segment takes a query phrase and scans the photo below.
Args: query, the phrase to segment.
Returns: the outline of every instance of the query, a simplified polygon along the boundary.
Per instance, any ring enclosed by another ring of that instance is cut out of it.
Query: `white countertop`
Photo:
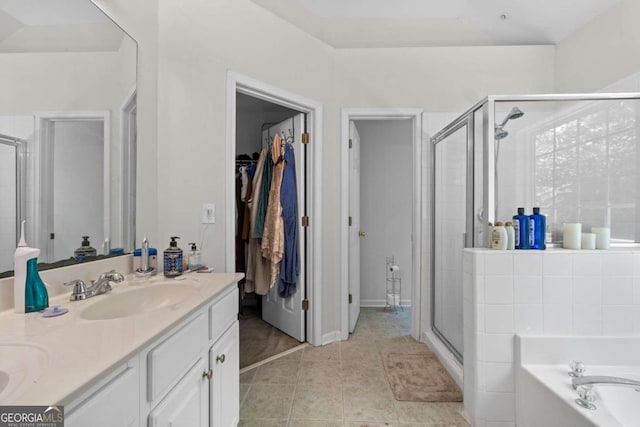
[[[0,344],[27,344],[40,347],[46,360],[43,364],[44,370],[32,383],[22,387],[12,395],[0,399],[0,404],[27,405],[41,405],[68,404],[94,381],[121,364],[172,327],[179,321],[203,306],[243,277],[242,273],[216,273],[206,274],[188,273],[183,280],[168,279],[161,275],[150,278],[138,278],[128,274],[122,283],[112,283],[113,291],[82,301],[69,301],[71,290],[66,294],[50,298],[49,304],[67,308],[69,312],[58,317],[44,318],[41,313],[16,314],[12,310],[0,312]],[[86,307],[112,295],[134,288],[143,288],[169,282],[177,287],[188,285],[195,287],[199,291],[177,304],[127,317],[105,320],[86,320],[79,317],[79,313]]]

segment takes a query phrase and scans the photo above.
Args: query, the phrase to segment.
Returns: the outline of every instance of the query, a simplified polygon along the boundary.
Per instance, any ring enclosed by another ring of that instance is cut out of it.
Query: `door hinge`
[[[353,147],[353,143],[352,139],[349,139],[349,149],[352,149]]]
[[[306,133],[302,133],[302,143],[305,144],[309,144],[310,140],[310,138],[309,133],[305,132]]]
[[[308,299],[304,299],[303,301],[302,299],[302,309],[303,311],[307,311],[309,308],[309,301]]]
[[[309,225],[309,217],[306,215],[301,218],[302,226],[304,227],[308,227]]]
[[[348,225],[351,226],[352,226],[352,221],[353,223],[352,216],[349,216]]]
[[[353,303],[353,297],[351,293],[349,293],[348,298],[348,303],[351,304]]]

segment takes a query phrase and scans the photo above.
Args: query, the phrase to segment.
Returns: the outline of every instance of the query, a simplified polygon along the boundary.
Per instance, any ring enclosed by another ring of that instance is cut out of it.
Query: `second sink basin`
[[[10,402],[12,397],[23,392],[25,388],[37,383],[40,377],[44,374],[49,358],[48,352],[43,348],[37,345],[25,343],[5,342],[0,342],[0,404]]]
[[[103,320],[114,319],[133,316],[179,304],[184,301],[198,295],[199,291],[196,287],[183,283],[168,283],[166,284],[160,284],[128,290],[117,293],[109,293],[94,297],[96,301],[81,311],[79,317],[88,320]]]

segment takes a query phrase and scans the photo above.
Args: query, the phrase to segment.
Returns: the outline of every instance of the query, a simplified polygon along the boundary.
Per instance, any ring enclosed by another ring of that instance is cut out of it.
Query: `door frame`
[[[422,263],[422,216],[423,212],[422,181],[422,117],[423,109],[415,108],[343,108],[341,112],[341,174],[342,178],[341,193],[341,248],[344,261],[341,268],[341,340],[347,340],[349,335],[349,309],[348,305],[349,281],[349,263],[346,259],[349,249],[349,227],[348,223],[349,211],[349,122],[360,120],[386,120],[411,119],[413,123],[413,190],[412,243],[413,280],[412,287],[412,319],[411,334],[414,339],[419,340],[420,334],[421,305]]]
[[[121,160],[120,165],[121,187],[121,242],[122,246],[126,252],[132,252],[135,248],[136,226],[136,213],[137,195],[136,191],[137,157],[137,88],[133,86],[121,107]],[[134,195],[133,201],[130,200],[130,194]]]
[[[232,71],[227,71],[226,160],[226,272],[235,272],[235,228],[233,219],[235,215],[235,165],[236,143],[236,93],[241,93],[302,112],[307,114],[307,123],[310,142],[307,148],[308,161],[307,168],[308,198],[307,196],[309,221],[307,247],[308,254],[307,267],[307,298],[309,302],[309,309],[307,313],[306,336],[309,343],[315,346],[322,345],[322,304],[321,253],[322,249],[321,234],[321,214],[322,210],[321,199],[322,144],[323,108],[321,103],[301,96],[280,88]]]
[[[33,184],[34,200],[40,200],[42,204],[40,209],[31,208],[32,217],[37,228],[36,235],[36,247],[41,248],[43,261],[52,255],[53,244],[46,234],[53,228],[53,195],[51,191],[53,152],[50,148],[51,137],[50,133],[51,127],[55,122],[68,121],[103,121],[103,153],[104,157],[103,170],[103,227],[105,236],[110,236],[111,214],[111,178],[111,118],[110,111],[39,111],[34,113],[35,119],[34,146],[33,150],[34,154],[30,159],[31,172],[28,177]]]

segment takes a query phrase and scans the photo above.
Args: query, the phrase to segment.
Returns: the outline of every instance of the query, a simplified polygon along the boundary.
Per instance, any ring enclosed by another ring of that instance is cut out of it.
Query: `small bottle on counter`
[[[496,222],[496,223],[491,232],[491,244],[490,248],[498,250],[506,250],[507,248],[508,239],[507,232],[502,222]]]
[[[505,228],[507,235],[507,250],[514,250],[515,248],[515,231],[512,222],[506,222],[505,227]]]
[[[531,243],[530,249],[534,249],[542,250],[546,249],[546,217],[540,213],[540,207],[533,207],[533,213],[530,217],[530,231],[531,235],[530,239]]]
[[[200,253],[197,249],[196,243],[189,243],[190,247],[191,245],[191,250],[188,257],[188,263],[187,267],[189,270],[193,270],[198,268],[201,267],[200,260]]]
[[[530,218],[524,214],[524,208],[518,208],[517,210],[518,214],[513,216],[513,224],[515,239],[514,245],[516,249],[529,249],[530,245],[530,239],[529,235],[530,229]]]

